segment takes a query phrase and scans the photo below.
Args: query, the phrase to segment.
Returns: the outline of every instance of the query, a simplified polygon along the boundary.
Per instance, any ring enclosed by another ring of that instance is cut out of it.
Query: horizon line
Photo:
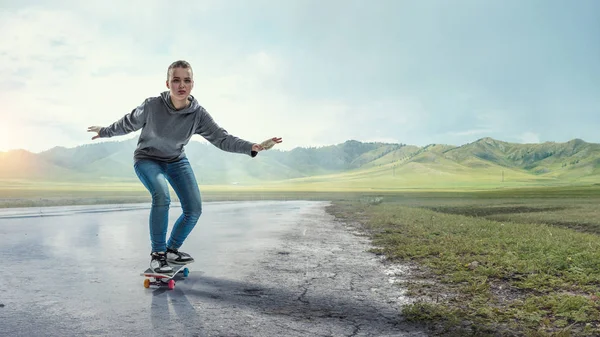
[[[575,141],[581,141],[588,144],[600,144],[587,141],[578,137],[573,138],[567,141],[560,142],[556,141],[545,141],[536,143],[528,142],[510,142],[487,136],[485,137],[481,137],[473,141],[464,143],[460,145],[444,143],[430,143],[421,146],[402,142],[397,143],[380,141],[363,141],[355,139],[349,139],[342,142],[325,145],[305,146],[297,146],[288,150],[283,150],[274,148],[274,150],[282,152],[287,152],[299,149],[305,149],[322,148],[341,145],[350,142],[356,142],[364,144],[400,145],[405,146],[414,146],[420,148],[424,148],[435,145],[444,145],[456,147],[459,147],[479,142],[485,140],[491,140],[509,144],[528,145],[538,145],[551,143],[558,144],[564,144]],[[132,137],[132,138],[120,140],[109,140],[93,143],[86,143],[69,147],[60,145],[54,146],[45,150],[37,151],[33,151],[23,148],[16,148],[0,151],[0,153],[19,152],[26,152],[34,154],[38,154],[50,151],[56,149],[73,149],[85,146],[94,146],[101,145],[105,143],[119,143],[135,141],[137,142],[137,137]],[[211,145],[209,142],[196,140],[192,139],[188,144],[193,143],[197,143]]]

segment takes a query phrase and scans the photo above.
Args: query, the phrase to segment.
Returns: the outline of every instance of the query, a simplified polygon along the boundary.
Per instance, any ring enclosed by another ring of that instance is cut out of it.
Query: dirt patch
[[[432,207],[423,207],[436,212],[477,217],[484,217],[503,214],[526,213],[559,211],[567,208],[555,206],[549,207],[539,207],[517,206],[489,206],[485,207],[469,206],[458,207],[454,206],[436,206]]]
[[[370,240],[357,223],[338,221],[320,205],[308,208],[295,230],[285,235],[280,246],[268,252],[258,268],[246,279],[251,283],[264,286],[257,299],[269,303],[261,313],[255,313],[255,317],[268,321],[276,321],[290,331],[294,331],[303,336],[404,336],[420,337],[427,336],[423,324],[408,323],[402,314],[402,307],[411,301],[406,295],[406,288],[400,284],[407,280],[413,269],[410,265],[386,263],[381,255],[371,253]],[[282,297],[276,289],[288,289],[288,296]]]

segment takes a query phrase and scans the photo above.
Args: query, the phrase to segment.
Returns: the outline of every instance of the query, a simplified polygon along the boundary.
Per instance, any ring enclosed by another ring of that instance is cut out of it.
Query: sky
[[[223,129],[236,136],[256,143],[275,136],[284,138],[277,148],[316,147],[341,143],[348,140],[392,142],[422,146],[434,143],[461,145],[485,137],[516,143],[562,142],[577,138],[600,144],[600,1],[508,0],[487,1],[319,0],[204,0],[168,2],[161,0],[110,2],[106,1],[28,0],[0,2],[0,152],[18,148],[38,153],[56,146],[73,147],[84,144],[130,139],[140,132],[108,139],[92,140],[87,128],[92,125],[107,126],[124,116],[146,99],[165,91],[166,69],[170,63],[183,58],[193,66],[195,85],[192,93]],[[198,134],[191,139],[204,140]]]

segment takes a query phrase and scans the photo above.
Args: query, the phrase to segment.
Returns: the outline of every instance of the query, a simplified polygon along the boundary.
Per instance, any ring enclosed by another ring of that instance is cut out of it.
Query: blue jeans
[[[149,224],[152,252],[165,252],[167,247],[179,249],[198,221],[202,212],[202,206],[199,188],[194,173],[186,157],[176,162],[168,163],[144,159],[137,161],[134,165],[136,174],[152,196],[152,204],[150,213]],[[170,196],[167,182],[171,185],[180,200],[183,212],[174,224],[168,243],[166,237],[168,226],[168,215],[170,204]]]

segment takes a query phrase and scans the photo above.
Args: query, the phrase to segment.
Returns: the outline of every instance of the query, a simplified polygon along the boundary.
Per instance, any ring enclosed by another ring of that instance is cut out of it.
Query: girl
[[[88,132],[98,133],[92,139],[113,137],[127,134],[142,129],[134,155],[134,169],[141,182],[148,190],[152,197],[152,204],[149,220],[150,236],[152,249],[150,267],[154,272],[163,273],[173,272],[168,263],[183,264],[193,262],[193,258],[179,249],[196,224],[202,212],[200,192],[194,173],[183,148],[194,134],[199,134],[215,146],[224,151],[249,155],[254,158],[258,152],[269,149],[276,144],[282,142],[281,138],[274,137],[258,144],[241,139],[229,134],[215,122],[211,116],[190,93],[194,85],[192,68],[188,62],[180,60],[173,63],[168,67],[166,85],[169,90],[156,97],[147,98],[143,103],[119,120],[106,127],[94,126],[88,127]],[[170,200],[167,182],[172,186],[180,200],[183,212],[174,225],[168,243],[166,238]]]

